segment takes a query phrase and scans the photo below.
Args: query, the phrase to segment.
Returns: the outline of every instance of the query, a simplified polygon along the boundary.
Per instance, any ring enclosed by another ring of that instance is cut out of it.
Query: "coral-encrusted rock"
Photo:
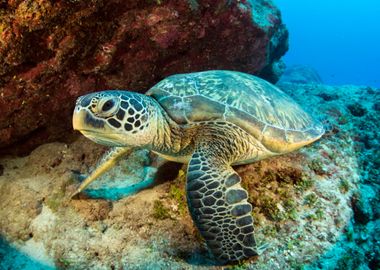
[[[281,20],[280,13],[270,0],[254,1],[231,1],[224,0],[210,1],[109,1],[93,0],[90,5],[85,1],[70,1],[27,0],[0,2],[0,152],[24,152],[43,142],[65,137],[71,128],[71,113],[77,96],[93,91],[108,88],[130,89],[142,92],[159,80],[171,74],[211,69],[233,69],[261,75],[273,81],[277,80],[280,57],[287,51],[287,31]]]

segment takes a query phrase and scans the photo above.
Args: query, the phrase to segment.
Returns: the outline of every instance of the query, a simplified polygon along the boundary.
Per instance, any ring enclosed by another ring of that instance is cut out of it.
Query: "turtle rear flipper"
[[[224,160],[223,155],[218,154],[222,149],[216,152],[212,145],[204,144],[197,148],[193,154],[188,167],[187,182],[187,196],[189,209],[193,219],[202,236],[205,240],[209,248],[217,260],[223,263],[229,261],[237,261],[257,255],[259,253],[254,235],[253,219],[251,214],[252,210],[251,204],[247,202],[248,195],[247,191],[242,188],[240,184],[241,178],[233,169],[228,162]]]

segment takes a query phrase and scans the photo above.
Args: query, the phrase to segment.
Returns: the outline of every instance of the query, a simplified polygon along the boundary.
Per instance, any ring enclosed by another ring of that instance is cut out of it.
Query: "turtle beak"
[[[91,114],[89,110],[89,107],[91,103],[92,98],[94,97],[94,93],[92,93],[82,96],[81,96],[77,99],[75,108],[73,114],[72,122],[74,131],[75,130],[81,131],[84,130],[91,130],[95,128],[96,129],[105,127],[104,126],[104,122],[98,119],[95,119]]]
[[[86,137],[96,143],[107,146],[125,146],[120,142],[119,133],[115,132],[108,127],[103,120],[95,118],[92,114],[87,108],[83,108],[81,105],[77,105],[74,110],[73,115],[72,121],[73,129],[77,130],[81,133]]]
[[[72,121],[73,129],[79,131],[85,129],[84,119],[86,118],[86,111],[82,109],[77,106],[74,110]]]
[[[72,120],[73,129],[76,130],[81,131],[79,130],[84,129],[84,125],[85,113],[86,113],[82,104],[85,99],[86,96],[82,96],[77,98]],[[90,103],[89,101],[88,104]]]
[[[83,131],[100,130],[104,128],[105,124],[103,120],[97,119],[93,117],[87,108],[83,108],[82,106],[78,105],[77,105],[75,109],[74,109],[72,121],[73,127],[74,130]]]

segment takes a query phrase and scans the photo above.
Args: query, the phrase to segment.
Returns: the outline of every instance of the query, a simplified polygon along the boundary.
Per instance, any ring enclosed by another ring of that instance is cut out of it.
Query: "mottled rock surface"
[[[143,92],[159,80],[171,74],[212,69],[227,69],[238,70],[260,75],[274,81],[278,79],[279,60],[286,51],[288,34],[286,28],[282,23],[279,11],[270,0],[252,1],[203,0],[199,1],[123,1],[119,0],[105,1],[100,0],[84,1],[17,0],[0,2],[0,152],[24,153],[30,150],[40,143],[67,138],[71,129],[71,115],[76,97],[95,90],[112,89],[128,89]]]
[[[330,138],[334,143],[325,148],[326,152],[322,156],[328,156],[332,163],[338,165],[338,173],[330,167],[326,172],[339,181],[339,189],[342,194],[351,192],[349,204],[350,208],[350,219],[343,229],[342,233],[332,246],[322,254],[319,258],[312,261],[303,268],[308,269],[378,269],[380,265],[379,261],[380,253],[380,217],[379,213],[380,205],[380,168],[379,164],[380,142],[380,114],[374,106],[380,101],[380,89],[350,85],[342,86],[329,86],[321,84],[297,84],[285,83],[279,85],[310,111],[317,111],[328,129],[325,139]],[[340,149],[336,146],[348,140],[352,142],[352,149],[344,148]],[[342,160],[348,157],[356,160],[354,167]],[[338,175],[345,170],[353,173],[342,177]],[[357,182],[352,186],[355,172],[358,176]],[[339,219],[335,219],[336,223],[338,227]],[[298,262],[295,266],[303,266]]]

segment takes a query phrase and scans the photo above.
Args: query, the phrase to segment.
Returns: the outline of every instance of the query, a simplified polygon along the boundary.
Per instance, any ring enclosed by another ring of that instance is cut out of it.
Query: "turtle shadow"
[[[154,186],[173,181],[178,175],[179,170],[182,168],[183,164],[169,161],[166,161],[166,162],[159,166],[158,166],[155,178],[152,187]]]
[[[235,269],[233,268],[242,264],[242,261],[234,261],[226,263],[221,262],[215,259],[213,256],[207,249],[203,248],[197,248],[194,250],[190,250],[179,252],[175,255],[179,258],[183,260],[190,265],[196,267],[221,267],[226,270],[229,269]],[[248,259],[244,260],[244,262],[249,263],[254,263],[258,258],[258,256],[255,256]]]
[[[224,265],[220,263],[214,259],[207,249],[197,248],[194,250],[182,250],[177,252],[176,257],[184,261],[188,264],[192,266],[210,267],[215,266],[222,266]]]

